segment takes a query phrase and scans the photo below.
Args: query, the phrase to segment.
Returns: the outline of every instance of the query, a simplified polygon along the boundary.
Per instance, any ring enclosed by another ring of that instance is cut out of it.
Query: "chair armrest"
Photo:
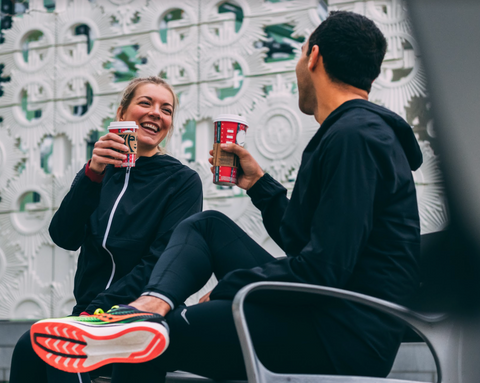
[[[411,326],[425,341],[431,350],[438,368],[439,368],[438,359],[434,348],[429,339],[436,323],[442,323],[446,318],[446,314],[438,314],[426,315],[418,313],[407,308],[387,301],[355,292],[322,286],[298,283],[280,282],[256,282],[242,288],[236,295],[232,303],[233,315],[245,362],[249,383],[267,382],[273,373],[265,368],[259,360],[255,352],[244,313],[244,303],[247,296],[254,291],[264,290],[289,291],[334,297],[360,303],[391,315],[402,320]],[[366,378],[369,380],[354,376],[355,380],[348,380],[352,382],[387,383],[397,381],[375,378]],[[334,376],[322,376],[322,382],[341,382]],[[318,380],[319,376],[312,380],[300,380],[304,382]],[[282,375],[278,373],[276,380],[281,379]],[[290,375],[288,382],[295,382]],[[344,376],[341,381],[346,381]]]

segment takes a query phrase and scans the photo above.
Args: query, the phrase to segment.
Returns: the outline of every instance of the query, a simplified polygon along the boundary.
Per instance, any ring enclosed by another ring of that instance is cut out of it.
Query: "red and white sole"
[[[139,363],[151,360],[162,354],[169,344],[169,335],[165,327],[160,324],[152,322],[136,322],[124,324],[93,325],[81,322],[75,322],[66,318],[43,320],[35,323],[31,329],[31,342],[34,350],[40,358],[48,364],[58,369],[69,372],[87,372],[111,363]]]

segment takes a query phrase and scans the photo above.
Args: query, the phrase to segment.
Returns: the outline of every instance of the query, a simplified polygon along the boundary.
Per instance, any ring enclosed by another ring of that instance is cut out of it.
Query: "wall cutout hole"
[[[184,129],[182,135],[182,152],[185,158],[189,162],[194,162],[196,154],[196,120],[189,120],[184,124]]]
[[[292,35],[294,31],[293,26],[289,24],[279,24],[267,26],[264,30],[267,36],[266,41],[258,41],[254,44],[256,48],[268,48],[267,55],[264,60],[266,63],[290,60],[295,59],[295,49],[300,48],[305,39],[304,37],[299,37],[293,38]]]
[[[55,0],[44,0],[43,3],[44,3],[44,7],[46,8],[48,12],[53,12],[55,9]]]
[[[222,58],[213,64],[213,79],[217,97],[221,100],[231,97],[235,97],[242,87],[244,78],[242,69],[239,63],[229,58]]]
[[[109,62],[103,66],[107,69],[113,69],[115,78],[115,82],[129,81],[136,77],[137,77],[137,65],[141,65],[147,62],[147,58],[142,58],[138,56],[139,45],[128,45],[114,48],[112,52],[113,54],[113,62]]]
[[[84,45],[84,49],[86,48],[88,55],[93,48],[95,38],[91,29],[88,25],[84,24],[80,24],[72,27],[73,31],[72,31],[74,36],[73,41],[78,48],[82,49],[81,46]],[[73,54],[69,54],[72,56],[73,58]]]
[[[27,89],[23,89],[21,93],[21,106],[24,116],[29,121],[42,118],[42,111],[40,103],[45,96],[43,87],[39,85],[34,83],[29,85]]]
[[[43,32],[35,30],[30,32],[23,38],[22,43],[22,53],[24,62],[32,65],[36,65],[40,61],[42,61],[46,49],[45,46],[45,40]]]
[[[47,135],[43,140],[40,146],[40,161],[41,167],[47,175],[52,173],[52,165],[53,157],[52,159],[53,150],[53,146],[54,140],[52,135]]]
[[[20,197],[19,210],[21,212],[29,212],[33,211],[38,210],[38,208],[41,204],[41,198],[40,194],[37,193],[32,191],[30,191],[25,193]]]
[[[5,82],[8,82],[12,79],[9,77],[4,77],[2,76],[4,67],[4,64],[0,64],[0,97],[2,97],[4,92],[1,84]]]
[[[236,4],[232,2],[223,2],[218,7],[218,13],[223,14],[231,14],[231,20],[234,21],[234,29],[236,34],[240,30],[242,25],[244,16],[242,8]],[[217,32],[214,32],[218,37],[224,28],[228,28],[228,24],[226,19],[224,23],[220,29],[217,28]]]
[[[177,8],[169,10],[160,20],[159,27],[159,32],[162,43],[166,44],[167,42],[170,44],[174,44],[185,39],[187,30],[186,30],[184,18],[185,14],[184,10]]]
[[[72,116],[80,117],[87,113],[93,103],[94,94],[89,82],[83,77],[72,77],[66,84],[62,96],[62,104],[65,106]]]

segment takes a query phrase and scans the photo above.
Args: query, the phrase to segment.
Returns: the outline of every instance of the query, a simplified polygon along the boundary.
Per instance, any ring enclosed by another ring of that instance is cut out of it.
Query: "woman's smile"
[[[155,135],[153,134],[157,134],[160,130],[161,129],[159,125],[155,123],[151,122],[143,122],[141,123],[140,124],[141,129],[142,128],[149,133]]]

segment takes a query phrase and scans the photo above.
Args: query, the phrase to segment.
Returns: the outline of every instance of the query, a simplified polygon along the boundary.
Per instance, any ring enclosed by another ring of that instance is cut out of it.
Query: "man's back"
[[[418,283],[417,266],[420,241],[420,229],[415,188],[409,163],[416,164],[421,162],[421,154],[410,127],[400,117],[385,109],[361,100],[353,100],[342,105],[327,118],[317,134],[306,148],[296,187],[282,223],[287,253],[289,244],[299,240],[317,244],[315,254],[309,254],[307,261],[317,271],[319,284],[351,290],[402,304],[413,294]],[[316,309],[319,334],[331,352],[331,356],[340,371],[358,374],[362,369],[362,357],[378,359],[378,375],[385,375],[389,370],[404,331],[402,325],[385,316],[363,306],[351,303],[328,300]],[[304,220],[293,221],[292,217],[300,211]],[[357,358],[344,357],[356,349]],[[370,362],[367,373],[372,374]],[[297,235],[300,231],[304,239]]]

